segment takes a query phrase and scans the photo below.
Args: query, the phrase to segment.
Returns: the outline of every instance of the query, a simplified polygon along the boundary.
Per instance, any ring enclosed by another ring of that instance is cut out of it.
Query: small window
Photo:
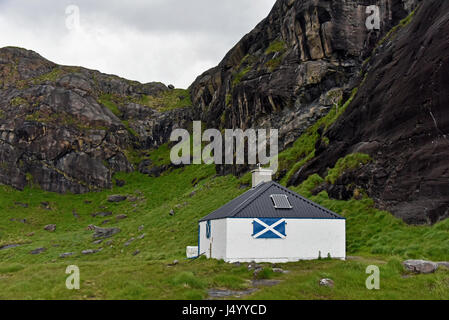
[[[209,221],[211,220],[207,221],[206,226],[206,238],[209,239],[210,239],[211,235],[211,221]]]
[[[292,207],[287,196],[288,195],[279,194],[275,194],[270,196],[272,200],[273,204],[276,209],[292,209]]]

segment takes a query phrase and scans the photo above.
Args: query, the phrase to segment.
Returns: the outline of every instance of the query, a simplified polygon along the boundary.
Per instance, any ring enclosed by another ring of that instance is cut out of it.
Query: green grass
[[[392,37],[396,35],[399,30],[405,27],[410,24],[414,17],[417,9],[416,9],[410,13],[407,17],[401,20],[399,24],[394,27],[379,41],[378,46],[382,45],[383,44],[388,40],[392,39]]]
[[[151,153],[150,158],[153,164],[157,166],[167,165],[171,163],[170,156],[171,149],[170,148],[168,144],[165,144],[160,147],[152,152]]]
[[[117,104],[115,101],[115,99],[114,95],[110,94],[103,94],[98,98],[98,102],[109,109],[112,113],[118,117],[121,117],[121,113]]]
[[[447,236],[449,229],[449,219],[432,226],[411,226],[396,218],[388,212],[376,209],[374,205],[374,201],[366,197],[360,200],[353,199],[349,201],[343,201],[330,199],[325,191],[313,197],[311,191],[325,180],[317,175],[313,175],[301,185],[292,189],[325,207],[347,218],[347,249],[350,254],[377,255],[398,256],[404,258],[419,259],[449,260],[449,240]]]
[[[127,182],[125,187],[82,195],[60,195],[29,187],[22,192],[0,185],[0,220],[0,245],[18,243],[20,247],[0,251],[0,298],[11,299],[205,299],[209,288],[221,288],[235,290],[248,289],[253,276],[244,263],[240,267],[202,258],[194,261],[185,260],[185,246],[197,244],[197,220],[244,192],[239,188],[242,181],[232,176],[217,177],[213,166],[193,165],[166,173],[157,179],[136,173],[116,175]],[[302,185],[293,189],[346,217],[348,232],[348,254],[361,256],[362,261],[340,261],[326,260],[288,264],[282,267],[291,271],[286,275],[273,274],[268,264],[258,277],[283,280],[278,286],[261,289],[248,298],[254,299],[307,299],[366,298],[371,299],[406,298],[441,298],[449,292],[447,281],[449,273],[443,270],[434,275],[402,278],[404,271],[384,266],[383,290],[374,293],[364,289],[365,269],[367,265],[379,263],[383,266],[391,259],[419,258],[448,259],[449,245],[446,234],[449,230],[449,220],[431,227],[409,227],[388,213],[375,209],[370,199],[343,201],[330,200],[324,192],[313,198],[309,191],[324,179],[314,175]],[[90,224],[99,225],[105,218],[93,218],[91,213],[109,210],[114,213],[107,227],[118,227],[123,231],[113,237],[113,246],[93,245],[92,232],[85,229]],[[81,291],[65,290],[65,267],[73,264],[79,266],[81,271]],[[109,194],[124,194],[136,197],[138,201],[113,204],[106,201]],[[336,288],[327,290],[317,286],[317,280],[327,274],[337,282]],[[104,251],[87,256],[79,254],[83,250],[104,247]],[[48,250],[39,255],[29,255],[30,250],[43,246]],[[58,226],[53,234],[43,230],[44,226],[53,223]],[[164,147],[156,158],[164,162],[169,148]],[[74,256],[64,259],[59,258],[60,253],[75,252]],[[116,221],[113,216],[127,213],[128,219]],[[42,208],[42,201],[50,202],[51,212]],[[28,208],[19,207],[15,202],[27,202]],[[124,244],[132,237],[137,239],[126,248]],[[10,220],[14,218],[28,220],[27,224]],[[169,266],[174,259],[181,261],[178,265]],[[72,213],[75,209],[80,218],[76,219]],[[168,215],[172,208],[176,216]],[[143,240],[136,238],[145,232]],[[137,250],[142,252],[136,256],[132,254]],[[141,224],[145,229],[139,231]]]
[[[233,86],[234,87],[240,84],[244,76],[252,70],[252,66],[250,65],[249,65],[239,71],[233,78],[232,84]]]
[[[332,299],[343,300],[347,299],[368,300],[405,299],[409,300],[422,299],[439,299],[446,300],[448,291],[448,271],[441,270],[432,275],[414,276],[404,278],[405,274],[400,264],[400,260],[394,257],[386,259],[370,257],[346,262],[333,260],[329,261],[324,260],[318,261],[306,261],[288,265],[290,273],[282,277],[283,281],[279,285],[264,289],[250,296],[250,299],[259,300],[271,299],[280,300],[296,300],[307,299],[328,300]],[[365,272],[368,265],[374,264],[380,267],[380,290],[366,290],[365,281],[368,276]],[[335,283],[334,288],[320,287],[317,283],[324,278],[331,278]]]
[[[226,106],[230,106],[232,103],[232,94],[228,93],[227,95],[226,93],[225,100],[225,104]]]
[[[43,83],[48,81],[50,82],[54,82],[61,78],[61,77],[69,72],[69,70],[65,70],[65,68],[63,67],[56,67],[49,72],[33,79],[31,79],[31,83],[38,84]]]
[[[137,101],[138,103],[160,111],[167,111],[175,109],[183,108],[192,107],[192,102],[189,90],[181,89],[174,89],[165,91],[156,96],[150,96],[144,95]]]
[[[269,47],[265,50],[265,55],[269,55],[276,54],[276,55],[265,63],[265,66],[270,70],[268,71],[272,72],[279,67],[283,60],[285,52],[287,51],[287,44],[282,40],[277,39],[270,43]]]
[[[335,184],[336,180],[345,172],[352,169],[356,169],[366,164],[373,160],[369,155],[365,154],[357,153],[353,153],[355,154],[350,154],[343,158],[338,160],[334,168],[333,168],[328,171],[328,175],[325,180],[331,184]]]
[[[25,99],[21,97],[16,97],[10,100],[10,105],[16,107],[20,106],[21,105],[28,105],[28,101]]]
[[[272,72],[280,66],[283,60],[283,56],[277,56],[277,57],[270,60],[265,64],[268,68],[270,72]]]
[[[343,105],[340,104],[333,107],[327,115],[320,119],[295,141],[291,148],[286,149],[279,154],[279,173],[286,169],[287,171],[286,175],[282,178],[281,182],[286,184],[291,177],[304,165],[315,156],[315,146],[320,136],[318,132],[321,127],[324,132],[342,115],[353,100],[358,92],[358,88],[354,88],[350,97]],[[324,137],[326,146],[330,143],[328,138]]]
[[[270,43],[269,47],[266,49],[265,54],[268,55],[274,53],[282,53],[286,51],[287,47],[286,43],[282,40],[279,40],[279,39]]]

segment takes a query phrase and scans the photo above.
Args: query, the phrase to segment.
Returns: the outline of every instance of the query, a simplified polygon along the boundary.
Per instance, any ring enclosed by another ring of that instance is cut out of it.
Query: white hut
[[[260,262],[281,263],[330,257],[344,260],[346,256],[346,219],[319,205],[312,202],[271,180],[272,172],[261,168],[253,171],[253,188],[199,221],[199,232],[198,255],[204,255],[209,258],[222,259],[227,262]]]

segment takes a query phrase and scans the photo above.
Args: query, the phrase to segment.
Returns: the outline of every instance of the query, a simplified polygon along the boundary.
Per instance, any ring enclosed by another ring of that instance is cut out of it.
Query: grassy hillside
[[[42,191],[37,188],[28,188],[22,192],[0,185],[0,246],[17,243],[21,246],[0,251],[0,299],[205,299],[210,288],[242,290],[252,287],[253,274],[246,265],[236,266],[217,261],[209,261],[203,258],[192,261],[185,259],[185,246],[197,244],[197,220],[245,191],[239,187],[247,178],[238,179],[232,176],[217,177],[213,166],[190,166],[169,172],[158,178],[152,178],[136,173],[117,176],[127,182],[125,186],[107,191],[82,195],[61,195]],[[447,298],[449,291],[449,270],[440,269],[436,274],[405,277],[400,262],[403,258],[427,258],[437,260],[449,260],[448,221],[429,227],[408,227],[388,213],[375,210],[370,199],[343,201],[330,200],[324,192],[313,198],[309,191],[324,178],[313,176],[295,190],[345,216],[347,220],[349,254],[357,257],[344,262],[327,260],[293,263],[281,267],[291,272],[283,275],[272,273],[269,264],[260,277],[283,280],[278,285],[260,289],[246,298],[265,299],[334,299]],[[103,226],[120,228],[121,232],[112,238],[112,243],[93,244],[92,231],[86,230],[89,224],[100,226],[104,220],[112,220]],[[370,263],[381,266],[382,291],[373,292],[365,289],[365,269]],[[81,291],[70,291],[65,288],[65,267],[73,264],[79,266],[81,271]],[[318,280],[328,276],[337,282],[334,289],[318,287]],[[114,204],[106,201],[110,194],[127,194],[130,200]],[[89,255],[81,255],[82,250],[104,248],[101,252]],[[93,213],[110,211],[114,215],[107,217],[92,217]],[[57,224],[54,234],[43,229],[47,224]],[[40,254],[31,256],[30,251],[42,247],[47,250]],[[69,251],[75,255],[64,259],[58,256]],[[127,219],[117,220],[116,215],[127,214]],[[181,261],[176,266],[170,266],[175,259]],[[136,238],[128,245],[124,245],[132,238]]]
[[[266,299],[446,299],[449,295],[449,270],[441,268],[433,275],[409,275],[403,269],[400,262],[408,258],[431,259],[435,261],[449,260],[449,219],[434,226],[408,226],[388,213],[376,209],[373,202],[360,189],[358,195],[349,201],[331,200],[325,191],[313,197],[311,190],[323,182],[333,183],[343,173],[371,161],[369,155],[353,154],[339,160],[325,177],[314,175],[293,190],[347,218],[347,251],[351,257],[346,261],[325,260],[293,263],[282,266],[289,274],[273,273],[271,265],[264,265],[265,270],[256,277],[280,280],[276,286],[260,288],[256,291],[240,292],[254,288],[254,275],[247,265],[228,265],[221,261],[209,261],[204,258],[193,260],[185,259],[185,246],[197,244],[198,220],[245,191],[241,186],[250,183],[250,173],[239,179],[232,176],[217,177],[214,166],[194,165],[166,172],[161,177],[153,178],[137,173],[118,175],[114,178],[127,182],[123,187],[114,186],[112,190],[81,195],[48,193],[31,186],[21,192],[6,186],[0,186],[0,248],[7,245],[20,245],[0,251],[0,299],[207,299],[209,289],[235,290],[243,298]],[[292,174],[314,155],[316,142],[320,139],[319,128],[331,126],[347,105],[342,103],[314,125],[290,148],[280,154],[280,168],[289,171],[280,182],[285,185]],[[381,271],[381,291],[370,291],[365,288],[366,267],[373,264],[379,266]],[[118,227],[122,232],[100,243],[94,243],[93,234],[87,227],[92,224],[103,227]],[[67,265],[77,265],[81,272],[81,291],[68,291],[65,286]],[[168,164],[170,149],[165,145],[153,152],[150,157],[155,165]],[[129,200],[119,203],[109,203],[107,197],[114,194],[127,195]],[[317,282],[322,278],[332,278],[336,284],[334,288],[321,288]],[[44,226],[56,223],[56,232],[45,231]],[[39,248],[46,248],[42,253],[33,256],[30,252]],[[101,251],[87,255],[80,253],[88,249]],[[92,215],[101,212],[111,213],[105,217]],[[59,256],[65,253],[74,253],[66,259]],[[116,219],[121,215],[126,215],[126,219]],[[173,265],[173,260],[179,260],[179,264]],[[350,102],[358,90],[354,90]]]
[[[6,186],[0,186],[0,248],[6,245],[20,245],[12,248],[0,250],[0,299],[206,299],[210,289],[245,290],[254,289],[253,272],[245,265],[228,265],[221,261],[195,260],[185,260],[185,246],[197,244],[198,220],[245,191],[240,186],[250,184],[250,173],[239,179],[231,175],[222,177],[216,175],[214,166],[194,165],[163,173],[161,177],[153,178],[137,173],[118,175],[114,178],[127,182],[123,187],[114,186],[112,190],[81,195],[48,193],[31,186],[21,192]],[[376,209],[373,202],[360,190],[358,196],[348,202],[330,199],[325,191],[313,197],[311,190],[324,181],[332,183],[343,173],[371,161],[369,155],[353,154],[339,160],[325,178],[314,175],[293,190],[347,218],[347,251],[351,257],[347,262],[327,260],[293,263],[282,266],[289,274],[274,274],[270,264],[257,277],[281,280],[276,286],[259,288],[243,298],[268,299],[444,299],[449,296],[449,270],[442,268],[432,275],[408,275],[399,263],[406,258],[432,259],[436,261],[449,260],[449,219],[434,226],[408,226],[388,213]],[[347,105],[342,103],[314,125],[290,148],[280,154],[280,168],[289,171],[280,182],[285,185],[292,174],[314,155],[316,142],[320,139],[319,128],[331,126]],[[366,267],[373,263],[381,268],[381,290],[373,292],[365,289]],[[94,243],[93,234],[87,227],[92,224],[103,227],[118,227],[122,232],[100,243]],[[81,272],[81,291],[68,291],[65,286],[67,265],[77,265]],[[169,163],[170,149],[165,145],[151,153],[152,162],[157,165]],[[336,284],[333,289],[320,287],[317,282],[324,277],[333,279]],[[119,203],[109,203],[107,197],[114,194],[127,195],[129,200]],[[44,226],[56,223],[56,232],[45,231]],[[101,251],[86,256],[80,252],[88,249]],[[30,252],[39,248],[46,248],[42,253],[33,256]],[[111,212],[105,217],[92,215],[101,212]],[[71,257],[61,258],[63,253],[73,253]],[[121,215],[126,215],[126,219],[116,219]],[[178,264],[172,265],[174,260],[179,260]]]

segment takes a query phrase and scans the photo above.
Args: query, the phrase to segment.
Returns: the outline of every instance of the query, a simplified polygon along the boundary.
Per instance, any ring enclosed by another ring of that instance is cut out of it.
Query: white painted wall
[[[221,220],[211,220],[211,235],[210,239],[207,239],[206,234],[206,222],[200,222],[200,248],[199,253],[200,255],[204,253],[208,258],[221,259],[225,259],[226,257],[227,237],[226,239],[227,231],[227,222],[225,218]],[[212,250],[212,256],[210,255]]]
[[[330,254],[332,258],[346,259],[346,220],[342,219],[286,219],[286,239],[256,239],[252,238],[254,219],[229,219],[211,221],[212,225],[212,235],[210,240],[206,238],[206,222],[201,222],[200,227],[200,254],[206,251],[206,256],[210,258],[209,247],[212,240],[212,258],[223,259],[227,262],[266,262],[279,263],[317,259],[321,251],[321,258],[325,258]]]
[[[228,237],[226,261],[229,262],[289,262],[303,260],[312,260],[318,258],[321,251],[321,258],[326,258],[330,254],[332,258],[342,259],[346,259],[346,230],[345,226],[346,222],[344,219],[287,219],[286,230],[286,239],[254,239],[252,236],[254,219],[227,219],[227,237]]]

